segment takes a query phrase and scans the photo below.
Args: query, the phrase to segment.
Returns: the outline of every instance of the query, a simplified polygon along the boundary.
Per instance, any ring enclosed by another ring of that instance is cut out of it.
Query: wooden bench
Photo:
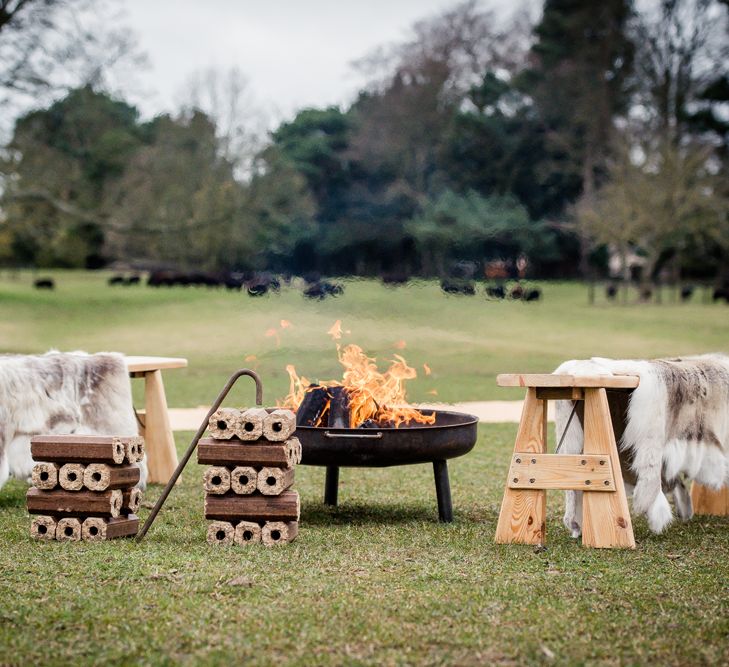
[[[163,370],[187,367],[188,363],[184,358],[150,357],[144,356],[126,356],[126,362],[131,378],[145,378],[145,411],[140,432],[145,438],[148,469],[148,482],[166,484],[177,467],[178,460],[168,413],[168,409],[162,375]]]
[[[585,546],[603,548],[636,548],[609,407],[606,389],[630,391],[639,385],[639,378],[632,376],[582,376],[543,374],[509,374],[496,377],[500,387],[526,387],[526,394],[496,531],[496,542],[504,543],[544,544],[546,540],[546,490],[554,489],[583,491],[583,510],[582,539]],[[547,454],[547,404],[549,400],[584,401],[584,448],[582,455]]]

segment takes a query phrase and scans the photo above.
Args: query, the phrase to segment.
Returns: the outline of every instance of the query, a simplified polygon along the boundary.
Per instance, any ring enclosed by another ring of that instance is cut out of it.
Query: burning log
[[[227,494],[222,496],[206,495],[204,518],[226,521],[236,521],[240,520],[255,521],[277,520],[288,521],[298,521],[300,513],[300,503],[298,491],[286,491],[279,496],[264,496],[260,494],[245,495]]]
[[[235,544],[243,546],[260,543],[261,539],[261,527],[258,523],[246,521],[240,521],[235,528],[234,539]]]
[[[239,442],[221,441],[208,438],[199,440],[198,451],[198,463],[205,464],[233,466],[240,465],[263,466],[267,465],[284,467],[297,464],[301,458],[301,445],[297,438],[291,438],[280,444],[247,444],[243,445]]]
[[[235,436],[241,415],[240,411],[232,408],[220,408],[212,414],[209,419],[208,426],[209,431],[214,438],[219,439],[228,440]]]
[[[238,466],[231,471],[230,476],[230,489],[236,494],[243,495],[247,495],[255,492],[257,485],[258,472],[252,466]]]
[[[263,437],[272,442],[281,442],[287,440],[294,432],[296,428],[296,418],[294,413],[289,410],[275,410],[266,416],[263,422]]]
[[[131,437],[125,444],[125,451],[127,460],[129,464],[137,463],[143,460],[145,453],[145,440],[141,437]]]
[[[261,530],[261,541],[266,547],[278,546],[290,543],[295,539],[298,533],[298,521],[284,522],[275,521],[265,523]]]
[[[70,491],[77,491],[82,489],[84,481],[84,476],[85,466],[78,463],[67,463],[60,468],[58,475],[58,481],[63,490]]]
[[[350,397],[346,388],[342,386],[335,386],[328,389],[331,396],[329,411],[328,426],[335,428],[350,428]]]
[[[82,528],[81,523],[78,518],[70,518],[66,517],[59,520],[56,526],[56,532],[55,536],[57,541],[81,541]]]
[[[83,473],[83,484],[87,489],[95,491],[103,491],[109,489],[123,489],[131,487],[137,484],[140,479],[140,470],[138,466],[134,465],[112,467],[106,464],[98,463],[88,464]]]
[[[126,515],[136,514],[138,512],[141,505],[142,497],[142,493],[141,489],[137,487],[123,490],[121,514]]]
[[[208,525],[207,534],[207,541],[209,544],[226,545],[232,544],[234,538],[235,530],[232,524],[227,521],[213,521]]]
[[[318,385],[311,384],[307,390],[296,412],[296,426],[317,426],[324,421],[331,397],[327,389]]]
[[[108,519],[100,517],[89,517],[85,519],[81,527],[81,536],[84,541],[103,541],[116,538],[133,536],[137,534],[139,525],[139,520],[136,515],[131,514],[125,517],[114,518]]]
[[[118,517],[122,508],[123,495],[121,490],[110,490],[102,492],[90,491],[72,491],[58,490],[48,491],[31,488],[26,493],[27,507],[29,514],[60,515],[71,517],[104,516]]]
[[[33,485],[37,488],[47,490],[55,488],[58,484],[58,478],[59,464],[48,462],[41,462],[35,464],[32,470],[31,478]]]
[[[247,441],[254,441],[259,439],[263,435],[264,421],[268,416],[268,412],[263,408],[251,408],[242,413],[236,429],[236,434],[240,440]]]
[[[35,517],[31,523],[30,534],[33,539],[42,540],[54,540],[56,531],[56,520],[50,516],[41,515]]]
[[[257,482],[257,488],[263,495],[272,496],[278,496],[292,485],[294,481],[294,468],[283,468],[265,467],[258,473]]]
[[[126,437],[106,436],[92,436],[72,434],[70,435],[50,435],[34,436],[31,441],[31,456],[38,461],[47,461],[63,463],[86,463],[95,462],[113,464],[123,464],[129,442],[142,440],[137,436]]]
[[[204,474],[204,487],[206,492],[211,494],[220,495],[224,494],[230,490],[231,484],[231,477],[230,472],[227,468],[220,466],[214,466],[207,469]]]

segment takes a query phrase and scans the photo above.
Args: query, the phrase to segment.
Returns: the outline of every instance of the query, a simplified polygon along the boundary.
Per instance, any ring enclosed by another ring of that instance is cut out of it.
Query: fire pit
[[[433,464],[439,520],[450,523],[453,519],[447,460],[466,454],[474,447],[477,437],[477,419],[474,415],[445,411],[432,411],[423,414],[435,416],[434,424],[425,424],[413,422],[394,428],[345,428],[298,425],[296,433],[302,445],[302,465],[326,466],[324,502],[333,506],[337,505],[339,467],[384,467],[425,463]]]
[[[395,354],[386,372],[380,372],[375,359],[367,356],[359,346],[350,344],[343,347],[337,344],[338,359],[344,369],[342,381],[312,382],[297,374],[294,366],[287,366],[291,381],[290,391],[283,404],[297,412],[297,434],[302,446],[302,464],[323,466],[327,468],[324,498],[326,504],[337,505],[339,467],[383,467],[427,463],[433,464],[440,521],[452,522],[452,509],[447,460],[468,453],[477,440],[477,418],[471,415],[445,411],[421,411],[407,403],[405,383],[417,376],[416,370],[408,365],[402,356]],[[338,320],[329,332],[336,341],[342,336],[341,324]],[[430,368],[424,364],[425,375],[431,374]]]

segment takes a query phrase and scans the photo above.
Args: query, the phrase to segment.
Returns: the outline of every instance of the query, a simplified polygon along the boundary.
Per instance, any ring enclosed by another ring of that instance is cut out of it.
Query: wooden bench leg
[[[496,543],[510,543],[543,544],[546,539],[546,490],[526,490],[509,488],[507,480],[495,537]],[[537,399],[535,388],[528,387],[514,449],[514,453],[546,453],[546,444],[547,401]]]
[[[694,482],[691,489],[691,496],[694,514],[697,515],[704,515],[725,516],[729,515],[729,486],[724,486],[721,490],[717,491]]]
[[[607,548],[635,548],[635,543],[631,519],[624,487],[606,391],[602,388],[585,388],[584,438],[584,453],[610,456],[614,476],[615,492],[583,492],[583,544],[590,547]]]
[[[167,404],[162,375],[160,369],[145,373],[145,439],[148,469],[148,482],[166,484],[177,467],[178,462],[174,439],[169,420]]]

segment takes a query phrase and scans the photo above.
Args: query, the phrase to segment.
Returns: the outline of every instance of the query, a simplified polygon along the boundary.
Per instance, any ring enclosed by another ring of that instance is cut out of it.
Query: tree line
[[[729,278],[729,194],[725,175],[729,130],[727,0],[661,0],[639,10],[630,0],[547,0],[536,24],[522,11],[506,20],[472,0],[414,25],[411,40],[375,52],[357,64],[370,80],[348,107],[305,108],[255,142],[246,135],[242,80],[233,72],[226,78],[209,71],[198,78],[188,104],[176,114],[141,120],[137,109],[106,87],[102,76],[68,87],[56,100],[18,118],[1,156],[0,258],[7,265],[101,267],[117,260],[144,266],[369,275],[447,275],[456,263],[525,262],[531,275],[593,277],[607,273],[609,262],[627,277],[633,261],[639,263],[644,281],[666,271],[672,276]],[[28,28],[0,21],[0,48]],[[59,11],[69,3],[57,2],[27,3],[38,12]],[[20,73],[7,67],[0,75],[6,89]]]

